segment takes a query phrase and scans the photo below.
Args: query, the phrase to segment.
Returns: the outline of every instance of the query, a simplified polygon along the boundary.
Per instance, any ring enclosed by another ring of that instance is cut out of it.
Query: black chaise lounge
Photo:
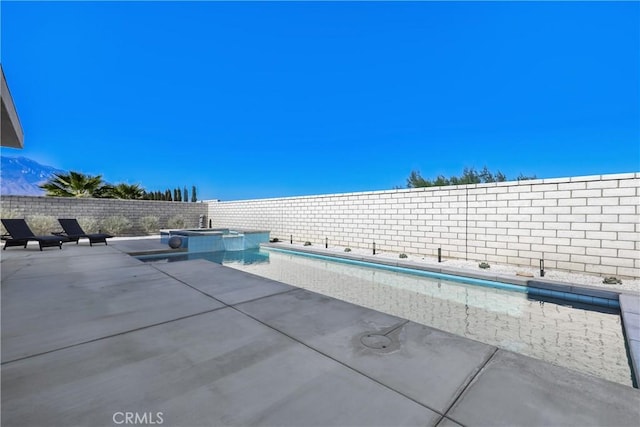
[[[76,219],[58,219],[58,220],[64,231],[63,237],[64,236],[70,240],[68,241],[74,241],[78,244],[80,238],[85,238],[89,239],[90,247],[94,243],[105,243],[107,246],[107,238],[115,237],[109,234],[103,233],[99,233],[89,234],[85,233],[81,227]]]
[[[3,250],[11,246],[22,246],[26,248],[29,241],[38,241],[41,252],[44,247],[58,246],[62,250],[62,243],[68,240],[62,236],[46,235],[36,236],[29,227],[24,219],[0,219],[6,229],[9,235],[1,238],[6,241]]]

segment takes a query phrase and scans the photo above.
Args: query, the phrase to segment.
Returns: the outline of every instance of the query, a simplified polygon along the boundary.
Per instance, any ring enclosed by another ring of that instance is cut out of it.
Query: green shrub
[[[344,252],[351,252],[351,249],[347,247],[347,248],[344,249]]]
[[[128,219],[123,216],[110,216],[112,217],[105,218],[102,222],[102,227],[103,231],[115,235],[120,235],[131,227],[131,223],[129,219]]]
[[[62,229],[59,223],[55,217],[46,215],[41,215],[32,215],[27,217],[26,221],[34,234],[39,235],[49,235],[53,232],[62,231]]]
[[[100,230],[100,221],[93,217],[77,217],[78,222],[85,233],[98,233]]]
[[[270,242],[275,243],[279,242],[279,240],[276,236],[276,238],[272,238],[270,241]]]
[[[304,241],[304,246],[310,246],[312,245],[311,242],[307,241],[305,243]]]
[[[156,216],[145,216],[139,219],[140,226],[146,234],[151,234],[159,232],[159,218]]]
[[[400,255],[399,253],[399,258],[408,258],[408,257],[405,253],[401,253]]]
[[[622,280],[619,279],[615,277],[611,276],[612,277],[608,277],[604,278],[602,283],[607,284],[622,284]]]
[[[177,215],[168,219],[167,223],[167,227],[171,229],[181,229],[185,228],[185,221],[183,217],[179,215]]]
[[[490,267],[490,265],[486,262],[482,262],[479,264],[479,268],[484,269],[489,269]]]

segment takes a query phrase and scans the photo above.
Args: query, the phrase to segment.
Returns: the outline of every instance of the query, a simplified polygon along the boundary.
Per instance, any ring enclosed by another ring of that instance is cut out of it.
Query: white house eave
[[[22,149],[24,146],[24,137],[23,130],[9,89],[0,63],[1,84],[0,93],[1,102],[0,145],[3,147],[17,148]]]

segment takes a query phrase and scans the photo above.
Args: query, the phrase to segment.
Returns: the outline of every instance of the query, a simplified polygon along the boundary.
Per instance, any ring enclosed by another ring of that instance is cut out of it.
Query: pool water
[[[543,300],[528,294],[361,266],[278,251],[253,250],[240,253],[185,254],[182,259],[207,259],[227,266],[373,309],[512,351],[629,386],[633,384],[619,311],[609,308],[571,304],[556,300]],[[177,257],[170,257],[160,262],[178,261]]]

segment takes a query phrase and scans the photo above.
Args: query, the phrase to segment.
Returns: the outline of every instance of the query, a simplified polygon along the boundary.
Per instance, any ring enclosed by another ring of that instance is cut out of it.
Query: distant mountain
[[[44,196],[45,192],[37,186],[44,183],[55,173],[65,173],[67,172],[50,166],[43,165],[35,161],[25,157],[14,157],[0,156],[0,195]]]

